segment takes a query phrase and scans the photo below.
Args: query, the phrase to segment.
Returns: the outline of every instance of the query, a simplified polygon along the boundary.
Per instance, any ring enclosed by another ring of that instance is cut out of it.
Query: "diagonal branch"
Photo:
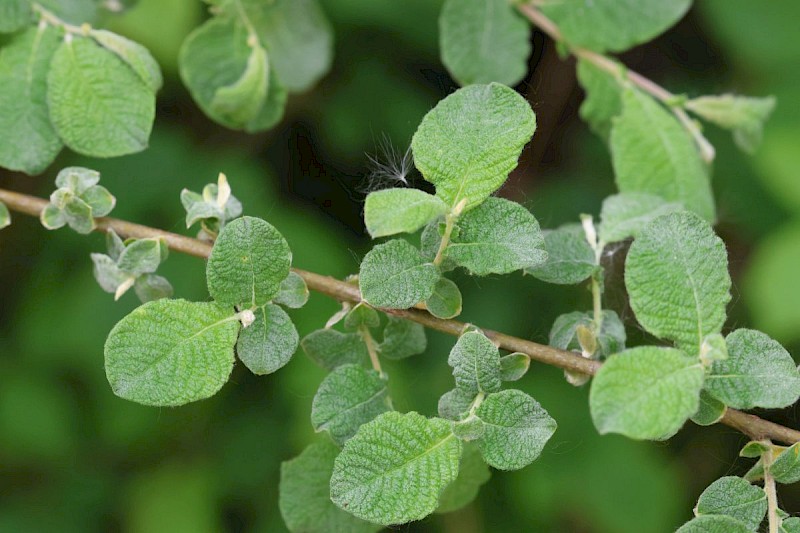
[[[483,329],[484,333],[499,347],[507,351],[524,353],[533,360],[574,372],[595,375],[602,364],[572,352],[558,349],[495,331]],[[192,238],[114,218],[103,217],[96,219],[98,231],[106,232],[111,229],[124,238],[163,238],[172,250],[201,258],[208,258],[212,248],[209,244]],[[800,432],[765,420],[753,415],[728,408],[720,422],[738,430],[754,440],[770,439],[788,444],[800,443]],[[305,281],[310,289],[341,301],[360,302],[361,296],[358,287],[335,278],[299,269],[293,268]],[[402,310],[386,309],[382,312],[416,322],[430,329],[457,336],[462,334],[467,325],[460,321],[439,319],[420,309],[408,309]],[[37,217],[48,203],[45,199],[0,189],[0,201],[13,211]]]

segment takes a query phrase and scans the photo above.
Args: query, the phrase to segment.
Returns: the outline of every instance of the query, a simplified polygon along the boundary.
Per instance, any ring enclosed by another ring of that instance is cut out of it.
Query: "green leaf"
[[[229,310],[212,303],[195,303],[182,300],[163,299],[144,304],[122,319],[111,331],[105,345],[105,365],[107,378],[115,394],[123,398],[147,405],[176,406],[210,397],[217,392],[228,379],[234,363],[234,347],[239,329],[239,323]]]
[[[224,227],[214,245],[207,266],[207,277],[209,293],[218,302],[233,305],[262,306],[278,295],[282,281],[288,276],[290,270],[291,252],[285,239],[273,226],[261,219],[246,216],[234,220]]]
[[[248,123],[257,117],[266,100],[269,83],[269,66],[267,52],[256,43],[248,43],[251,47],[244,71],[234,83],[217,89],[210,103],[210,107],[213,116],[222,118],[221,122],[233,124],[239,127]]]
[[[476,440],[482,437],[485,431],[485,425],[483,421],[474,415],[470,415],[463,420],[453,424],[453,432],[457,437],[463,441],[468,442]]]
[[[594,377],[591,388],[589,401],[592,418],[600,434],[619,433],[634,439],[664,440],[675,434],[689,417],[697,412],[704,373],[703,366],[677,349],[645,346],[627,350],[609,358]]]
[[[474,444],[464,444],[457,477],[442,493],[439,500],[439,504],[436,513],[446,513],[455,511],[467,505],[475,499],[482,485],[486,483],[491,476],[491,472],[483,460],[479,450]]]
[[[752,533],[752,530],[745,524],[733,518],[723,515],[703,515],[695,518],[681,526],[675,533]]]
[[[595,0],[588,2],[581,0],[562,0],[555,2],[543,2],[540,8],[560,29],[566,41],[571,45],[588,48],[598,52],[621,52],[648,41],[661,34],[683,17],[691,5],[691,0],[674,0],[666,2],[659,0]]]
[[[147,146],[155,114],[155,97],[153,92],[132,68],[113,52],[102,47],[90,38],[80,37],[72,38],[69,33],[53,57],[47,80],[47,101],[51,119],[57,133],[69,148],[84,155],[95,157],[114,157],[143,151]]]
[[[311,444],[298,456],[281,464],[279,491],[279,509],[288,529],[293,533],[372,533],[379,530],[379,526],[365,522],[336,507],[330,499],[330,480],[334,465],[334,461],[340,450],[331,442],[327,440]]]
[[[92,210],[92,217],[102,217],[106,216],[112,211],[116,204],[116,198],[103,186],[96,185],[88,189],[81,195],[81,199],[89,205]]]
[[[335,442],[341,446],[354,435],[362,425],[375,419],[379,415],[392,409],[386,382],[376,371],[367,369],[359,365],[349,364],[336,367],[322,382],[314,398],[312,405],[311,422],[317,432],[327,431]]]
[[[536,128],[535,115],[525,99],[508,87],[493,82],[488,85],[476,85],[462,88],[441,101],[423,119],[412,140],[412,147],[415,164],[425,179],[435,185],[437,194],[452,209],[465,199],[467,210],[481,203],[504,183],[510,171],[517,166],[517,161],[523,148],[531,138]]]
[[[585,98],[580,107],[579,113],[582,119],[587,122],[593,131],[605,140],[609,138],[613,118],[620,114],[622,110],[622,86],[614,75],[594,65],[590,61],[579,59],[577,67],[577,77],[586,94]],[[621,70],[622,65],[618,65]]]
[[[748,329],[739,329],[727,335],[728,359],[715,361],[706,380],[705,388],[715,398],[732,407],[739,409],[750,409],[755,407],[772,408],[781,408],[794,404],[800,396],[800,374],[792,357],[778,342],[761,332]]]
[[[474,402],[476,395],[464,390],[463,388],[456,388],[447,392],[440,397],[438,404],[438,412],[440,417],[450,420],[457,421],[462,420]]]
[[[440,44],[442,61],[452,76],[463,86],[478,83],[497,82],[512,86],[520,82],[526,75],[531,52],[529,23],[522,18],[513,4],[505,0],[447,0],[443,6],[439,20]]]
[[[685,107],[699,116],[723,128],[732,130],[735,142],[744,152],[753,153],[762,140],[764,124],[774,110],[776,99],[772,97],[756,98],[727,94],[718,96],[705,96],[692,99],[685,103]]]
[[[252,324],[241,331],[236,346],[238,357],[252,373],[262,375],[273,373],[287,364],[297,349],[299,337],[296,329],[291,319],[281,307],[271,304],[267,304],[255,310],[255,320]]]
[[[697,411],[691,416],[691,420],[695,423],[702,426],[707,426],[715,424],[721,420],[727,409],[726,405],[713,397],[704,389],[699,396],[699,406]]]
[[[726,306],[730,299],[731,282],[725,245],[714,233],[710,225],[699,217],[689,212],[679,212],[659,217],[646,226],[630,248],[625,263],[625,283],[633,310],[639,323],[649,332],[658,337],[671,340],[689,354],[698,354],[706,335],[720,332],[726,318]]]
[[[461,453],[461,441],[452,434],[449,422],[436,418],[428,419],[414,412],[403,414],[388,412],[361,427],[357,434],[346,443],[342,452],[336,459],[331,480],[331,499],[335,504],[360,518],[384,525],[404,523],[424,518],[435,510],[444,489],[457,478]]]
[[[726,360],[729,356],[725,338],[719,333],[712,333],[704,338],[703,342],[700,347],[700,361],[707,367],[711,366],[715,361]]]
[[[517,352],[501,357],[500,361],[501,371],[501,377],[502,381],[516,381],[522,378],[527,372],[530,366],[530,358],[527,354]]]
[[[519,204],[500,198],[493,197],[487,199],[481,204],[461,217],[457,224],[459,231],[453,237],[445,252],[446,256],[456,264],[465,268],[473,275],[504,274],[525,268],[531,268],[540,265],[546,261],[545,242],[537,220],[528,210]]]
[[[764,453],[770,449],[770,445],[765,442],[761,441],[750,441],[740,450],[739,455],[741,457],[756,458],[760,458]]]
[[[707,488],[703,492],[699,498],[695,511],[696,516],[709,515],[726,515],[743,522],[752,530],[757,530],[766,515],[767,509],[767,498],[764,490],[749,483],[740,477],[726,476],[715,481]]]
[[[281,283],[278,295],[273,299],[273,303],[282,305],[291,308],[300,308],[304,306],[308,300],[309,294],[309,290],[303,278],[294,272],[290,272],[286,278]]]
[[[523,392],[515,389],[509,389],[488,396],[475,413],[485,423],[485,431],[483,436],[477,443],[484,459],[489,465],[502,470],[516,470],[528,465],[538,457],[547,442],[554,433],[557,427],[556,421],[532,398]]]
[[[164,298],[170,298],[173,294],[173,289],[168,280],[161,276],[153,274],[145,274],[138,277],[134,285],[134,290],[137,296],[143,303]]]
[[[409,308],[431,296],[440,275],[436,266],[425,262],[419,251],[406,241],[397,239],[376,246],[365,256],[361,264],[359,276],[359,284],[362,296],[371,306],[381,308]]]
[[[413,233],[446,212],[447,207],[442,200],[421,190],[413,189],[392,188],[373,192],[367,196],[364,209],[364,220],[368,231],[373,239],[399,233]]]
[[[301,341],[301,345],[307,355],[319,365],[328,370],[332,370],[341,365],[348,364],[360,364],[366,361],[368,357],[367,349],[360,335],[354,333],[350,334],[344,334],[338,331],[330,329],[322,329],[311,333]]]
[[[369,328],[375,328],[379,326],[380,322],[380,318],[378,314],[375,310],[364,303],[360,302],[347,313],[344,320],[344,327],[349,330],[357,330],[362,326]]]
[[[244,129],[249,133],[255,133],[267,130],[274,126],[283,118],[288,98],[288,94],[286,89],[277,77],[274,71],[271,71],[269,75],[269,85],[266,98],[258,114],[251,121],[247,123]]]
[[[439,318],[448,319],[454,318],[460,314],[462,309],[462,295],[457,285],[452,281],[443,277],[436,283],[432,295],[425,300],[425,304],[428,311],[433,315]]]
[[[448,363],[453,369],[453,374],[457,387],[474,396],[481,392],[486,393],[498,392],[501,388],[500,365],[500,358],[498,349],[484,334],[477,332],[468,332],[460,336],[450,353],[448,359]]]
[[[93,273],[96,280],[102,289],[106,292],[113,294],[117,291],[118,287],[128,280],[130,274],[126,273],[119,269],[115,261],[110,257],[104,254],[92,253],[91,258],[93,262]]]
[[[82,167],[66,167],[59,172],[55,180],[56,187],[61,188],[65,188],[76,195],[81,195],[89,189],[98,184],[100,180],[100,173],[94,170]]]
[[[59,31],[52,27],[30,28],[22,34],[17,35],[0,49],[0,77],[3,81],[0,85],[0,166],[33,175],[41,173],[55,158],[63,146],[50,121],[46,98],[47,91],[46,80],[52,57],[59,45]],[[5,18],[0,13],[0,22]]]
[[[160,239],[150,238],[152,239],[139,239],[129,243],[121,253],[116,265],[123,271],[133,274],[151,273],[155,272],[162,260],[161,251],[161,243]]]
[[[62,20],[75,25],[79,25],[85,23],[93,24],[97,18],[98,4],[97,0],[36,0],[38,4],[43,7]]]
[[[67,223],[72,229],[81,234],[87,234],[93,231],[96,226],[92,214],[92,210],[90,206],[80,198],[72,196],[66,203],[63,210],[63,215]]]
[[[554,322],[549,335],[549,345],[560,349],[581,352],[582,348],[579,341],[577,332],[579,325],[594,331],[594,323],[593,312],[576,312],[560,315]],[[625,349],[626,335],[624,325],[613,310],[603,310],[601,330],[596,336],[599,350],[594,355],[598,358],[603,358],[621,351]]]
[[[54,230],[63,227],[66,223],[66,218],[62,209],[59,208],[52,204],[48,204],[42,211],[40,215],[40,221],[45,228],[49,230]]]
[[[606,198],[603,203],[600,215],[601,222],[598,228],[598,236],[601,243],[606,244],[621,241],[632,237],[636,238],[647,224],[659,216],[682,210],[682,206],[678,203],[668,203],[660,197],[652,194],[634,192],[614,195]]]
[[[800,517],[789,517],[783,519],[782,523],[779,529],[779,533],[800,533]]]
[[[770,471],[777,482],[784,484],[791,484],[800,481],[800,444],[795,444],[780,453],[775,459],[770,467]]]
[[[11,224],[11,216],[8,209],[4,203],[0,202],[0,229],[7,227]]]
[[[0,33],[13,33],[31,23],[33,19],[32,9],[28,0],[0,0]]]
[[[427,339],[424,327],[420,324],[394,316],[388,315],[388,321],[383,332],[383,340],[379,346],[379,350],[382,357],[389,359],[401,359],[422,353],[426,350],[427,344]]]
[[[158,64],[147,49],[143,46],[126,38],[109,31],[93,29],[89,35],[104,47],[118,55],[141,79],[153,92],[157,92],[163,85],[163,78]]]
[[[569,224],[555,230],[545,231],[544,236],[544,248],[547,253],[547,260],[541,265],[526,269],[526,273],[548,283],[561,284],[577,284],[589,278],[598,268],[594,252],[588,242],[581,226],[576,224]]]
[[[707,220],[713,221],[715,217],[715,208],[708,174],[693,139],[672,114],[646,94],[630,89],[623,94],[623,113],[614,119],[610,140],[612,159],[617,185],[621,193],[640,192],[657,195],[669,202],[678,202]]]

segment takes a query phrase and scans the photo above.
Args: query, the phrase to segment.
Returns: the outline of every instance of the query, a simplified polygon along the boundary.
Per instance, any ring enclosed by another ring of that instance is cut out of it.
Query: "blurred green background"
[[[0,531],[124,531],[139,532],[284,531],[276,503],[280,462],[296,455],[315,437],[309,419],[311,399],[324,374],[300,352],[280,373],[258,378],[237,366],[229,383],[214,398],[176,409],[147,408],[114,397],[105,379],[102,353],[106,333],[137,304],[132,293],[116,303],[93,282],[89,252],[103,250],[103,236],[81,237],[66,229],[48,233],[33,219],[15,215],[13,227],[0,233]],[[334,70],[312,92],[291,98],[287,115],[273,132],[252,136],[231,132],[207,120],[191,101],[175,70],[181,40],[206,16],[199,0],[143,0],[130,13],[110,21],[111,28],[148,46],[162,65],[168,83],[160,94],[156,126],[147,152],[113,160],[86,160],[66,153],[40,178],[0,172],[0,186],[46,197],[59,167],[78,163],[101,170],[104,184],[120,199],[113,215],[168,230],[185,232],[178,194],[184,186],[197,191],[224,170],[248,214],[266,218],[288,237],[298,267],[341,277],[358,270],[359,259],[370,247],[359,219],[369,170],[366,154],[376,154],[384,135],[402,152],[425,112],[456,87],[438,60],[438,0],[322,0],[337,35]],[[800,50],[795,43],[800,4],[793,0],[774,0],[767,5],[743,0],[701,0],[683,21],[660,39],[624,54],[624,62],[674,91],[693,95],[728,92],[778,96],[778,109],[766,129],[764,144],[753,158],[739,153],[726,133],[712,128],[707,133],[718,149],[713,181],[721,219],[718,229],[728,245],[735,287],[728,328],[759,327],[797,352],[800,345],[800,179],[800,105]],[[749,465],[735,458],[745,438],[726,427],[699,428],[690,424],[668,443],[638,443],[615,436],[599,438],[589,420],[586,389],[566,385],[559,371],[536,364],[520,384],[556,418],[560,427],[539,461],[519,472],[495,474],[472,507],[398,528],[403,531],[669,532],[688,519],[699,492],[718,476],[743,473]],[[561,62],[552,44],[536,32],[529,76],[519,87],[537,112],[539,129],[502,194],[528,205],[545,228],[576,220],[579,213],[597,213],[603,197],[614,191],[610,160],[604,145],[576,116],[583,93],[576,84],[572,61]],[[591,307],[585,288],[556,287],[515,275],[463,280],[465,320],[545,343],[553,318],[564,312]],[[431,332],[427,354],[388,365],[395,407],[433,415],[439,395],[451,387],[446,357],[454,339]],[[179,297],[207,300],[202,261],[173,254],[160,272],[171,280]],[[609,269],[608,304],[627,320],[631,342],[641,337],[620,287],[624,248],[614,248],[605,257]],[[314,293],[307,307],[291,312],[302,335],[320,327],[338,306]],[[800,491],[787,487],[780,496],[783,509],[800,513]],[[764,415],[796,428],[797,412],[793,409]]]

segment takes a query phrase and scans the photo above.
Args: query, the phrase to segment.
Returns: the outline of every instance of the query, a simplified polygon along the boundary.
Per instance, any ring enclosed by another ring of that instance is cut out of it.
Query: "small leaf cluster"
[[[227,222],[242,215],[242,204],[231,192],[231,188],[225,175],[220,173],[216,184],[207,184],[203,189],[201,194],[183,188],[180,196],[182,205],[186,211],[186,227],[188,228],[200,221],[201,227],[199,238],[213,241]]]
[[[161,71],[154,59],[144,47],[117,34],[91,27],[98,16],[100,3],[90,0],[78,0],[71,2],[13,0],[4,2],[0,33],[14,33],[0,51],[0,132],[0,166],[30,174],[40,174],[55,158],[64,145],[78,153],[94,157],[114,157],[138,152],[147,147],[155,113],[155,94],[162,85]]]
[[[50,203],[41,211],[40,220],[43,226],[51,231],[67,225],[78,233],[87,234],[93,231],[96,227],[95,218],[108,215],[113,209],[116,203],[115,197],[104,187],[98,184],[100,180],[100,174],[93,170],[80,167],[69,167],[60,171],[55,180],[57,188],[50,196]]]

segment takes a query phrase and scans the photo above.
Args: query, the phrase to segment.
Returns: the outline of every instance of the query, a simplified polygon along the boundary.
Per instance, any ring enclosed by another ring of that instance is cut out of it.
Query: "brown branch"
[[[587,359],[575,353],[554,348],[492,330],[482,330],[494,343],[504,350],[524,353],[533,360],[570,371],[592,375],[596,374],[602,363]],[[98,231],[106,231],[112,229],[124,238],[163,238],[172,250],[201,258],[207,258],[212,250],[210,245],[196,239],[117,219],[104,217],[96,219]],[[720,422],[740,431],[754,440],[768,439],[789,444],[800,442],[800,432],[762,419],[756,416],[729,408]],[[299,269],[293,268],[305,281],[310,289],[341,301],[360,302],[361,296],[357,286],[334,278]],[[420,309],[407,309],[403,310],[387,309],[382,311],[420,324],[428,328],[456,336],[463,333],[468,324],[454,320],[439,319]],[[39,198],[6,190],[0,188],[0,200],[11,210],[37,217],[49,202]]]

